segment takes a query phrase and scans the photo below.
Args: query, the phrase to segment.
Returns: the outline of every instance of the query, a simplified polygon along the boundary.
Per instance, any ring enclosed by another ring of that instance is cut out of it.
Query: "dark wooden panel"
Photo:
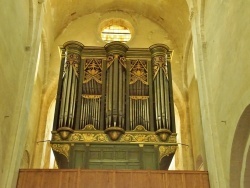
[[[88,171],[80,171],[79,181],[78,179],[78,181],[80,186],[78,187],[85,188],[100,188],[109,187],[111,188],[113,185],[113,171],[102,171],[98,170],[92,171],[94,170],[90,170]]]
[[[165,182],[167,186],[165,187],[168,188],[184,188],[186,187],[185,183],[183,179],[184,177],[182,173],[176,173],[172,172],[174,173],[165,173]]]
[[[162,188],[166,188],[166,184],[170,181],[168,179],[166,182],[165,177],[165,173],[160,171],[151,171],[150,174],[150,186],[153,188],[153,187]]]
[[[199,188],[200,185],[202,185],[202,178],[200,174],[193,174],[189,173],[191,174],[184,174],[185,176],[185,180],[186,186],[191,185],[192,185],[193,188]]]
[[[58,187],[68,188],[77,187],[78,183],[78,173],[79,175],[78,171],[74,170],[75,171],[66,171],[60,172],[59,177],[60,175],[60,186]]]
[[[42,187],[60,187],[61,180],[60,173],[59,173],[55,171],[48,171],[45,173],[44,171],[43,176],[43,180],[40,185]],[[45,180],[47,181],[44,181]]]
[[[144,171],[137,171],[133,173],[132,178],[132,187],[141,188],[149,188],[149,182],[148,182],[150,178],[149,173],[150,172]]]
[[[209,178],[208,174],[204,173],[201,174],[203,182],[202,186],[205,188],[209,188],[210,187],[209,184]]]
[[[139,146],[133,145],[135,146],[127,145],[90,145],[89,149],[88,168],[91,169],[140,169],[141,164],[140,155],[140,151]]]
[[[120,188],[127,188],[132,187],[132,175],[133,175],[131,171],[117,171],[115,174],[115,180],[114,187],[117,188],[115,187]]]
[[[42,170],[36,169],[38,170],[32,169],[34,170],[20,170],[17,184],[17,188],[49,188],[47,187],[56,188],[123,188],[156,188],[209,188],[208,172],[198,171],[157,171],[135,170],[98,170],[62,169],[54,170],[46,169]]]
[[[24,188],[28,188],[37,187],[37,188],[41,187],[41,185],[43,181],[43,176],[44,172],[42,171],[23,171],[19,172],[20,176],[19,175],[17,187]]]

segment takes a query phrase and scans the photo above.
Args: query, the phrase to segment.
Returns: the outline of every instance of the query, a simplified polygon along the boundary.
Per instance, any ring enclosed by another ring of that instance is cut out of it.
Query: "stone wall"
[[[192,19],[192,28],[194,44],[195,63],[196,67],[200,101],[201,101],[201,111],[204,139],[208,164],[208,168],[210,176],[211,187],[229,187],[230,161],[231,152],[238,152],[231,150],[235,130],[241,114],[245,108],[250,102],[250,89],[249,85],[250,75],[250,68],[249,64],[250,56],[248,50],[250,42],[249,34],[250,30],[250,24],[248,7],[250,6],[250,1],[230,1],[200,1],[198,5],[193,7],[194,15]]]
[[[250,103],[250,89],[249,85],[250,75],[250,68],[249,64],[250,56],[248,50],[250,42],[250,22],[248,9],[250,2],[245,0],[233,1],[234,0],[208,1],[201,0],[195,1],[187,0],[190,12],[191,36],[191,47],[186,49],[186,56],[183,49],[184,44],[188,42],[189,26],[185,20],[187,20],[187,10],[178,23],[166,21],[170,14],[171,18],[175,18],[174,14],[181,15],[172,8],[169,12],[160,7],[164,14],[157,13],[158,9],[147,4],[148,9],[143,12],[129,4],[130,11],[123,13],[131,18],[131,22],[135,21],[138,38],[131,41],[131,47],[147,47],[152,43],[161,42],[169,45],[175,50],[172,63],[175,93],[175,104],[180,116],[180,129],[183,143],[189,144],[190,148],[183,149],[178,157],[179,164],[182,156],[184,165],[178,165],[188,169],[206,169],[206,164],[209,172],[211,187],[229,187],[230,175],[231,154],[236,151],[232,149],[238,122],[244,110]],[[59,25],[62,17],[55,18],[58,21],[54,32],[53,17],[55,13],[56,1],[36,1],[14,2],[3,0],[1,3],[0,56],[2,60],[0,64],[0,78],[1,82],[0,97],[0,120],[1,124],[0,143],[0,187],[15,187],[16,178],[19,167],[34,167],[41,168],[48,165],[49,161],[45,159],[50,152],[46,144],[35,143],[44,139],[49,108],[55,97],[59,68],[59,60],[58,45],[62,44],[67,40],[77,40],[86,45],[102,45],[97,36],[96,29],[97,20],[101,21],[101,17],[109,5],[104,3],[100,13],[93,11],[78,18],[64,20],[63,25]],[[36,73],[39,44],[41,43],[41,53],[39,66]],[[90,39],[89,33],[98,38]],[[164,8],[170,7],[167,3]],[[204,166],[199,167],[202,161]],[[119,10],[112,14],[118,14]],[[70,7],[64,6],[65,10]],[[182,21],[185,22],[181,28]],[[177,34],[181,35],[179,40]],[[149,13],[153,10],[154,14]]]
[[[34,84],[36,63],[40,38],[38,34],[42,32],[37,28],[40,22],[40,12],[41,8],[40,4],[29,1],[10,2],[10,1],[5,0],[1,2],[1,18],[0,23],[1,27],[0,34],[1,43],[0,48],[0,55],[1,59],[0,66],[0,78],[1,82],[0,97],[0,107],[1,105],[0,114],[1,129],[0,140],[1,138],[0,147],[1,148],[0,155],[0,187],[15,187],[16,181],[21,160],[25,149],[26,139],[28,128],[28,119],[34,115],[30,109],[32,92]]]

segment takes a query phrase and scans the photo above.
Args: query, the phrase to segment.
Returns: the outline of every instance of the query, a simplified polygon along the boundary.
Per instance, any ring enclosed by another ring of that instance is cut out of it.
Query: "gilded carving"
[[[173,134],[169,137],[168,142],[171,143],[176,143],[176,135],[173,135]]]
[[[166,59],[164,56],[158,56],[154,57],[153,61],[153,65],[154,79],[158,73],[160,69],[162,69],[166,77],[168,78],[167,68],[167,64]]]
[[[108,142],[109,140],[106,134],[100,133],[96,134],[92,133],[86,133],[82,134],[80,133],[76,133],[72,135],[71,140],[72,141],[76,141],[91,142]]]
[[[89,124],[87,125],[81,130],[86,131],[95,131],[96,130],[94,126],[94,125]]]
[[[126,67],[126,58],[124,56],[120,56],[119,58],[119,62],[125,69]]]
[[[93,79],[94,80],[98,83],[101,84],[102,82],[102,59],[86,59],[84,66],[84,74],[85,74],[84,78],[83,83],[86,83]]]
[[[81,131],[72,133],[70,137],[69,137],[67,141],[70,142],[79,142],[77,141],[84,142],[110,142],[108,135],[100,131],[96,130],[94,126],[90,124],[87,124]],[[153,142],[158,143],[162,142],[156,134],[153,134],[145,129],[143,125],[139,125],[131,132],[126,132],[125,134],[121,135],[120,139],[117,140],[117,142]],[[58,133],[52,133],[52,141],[62,141]],[[168,143],[176,143],[176,135],[174,132],[170,137],[168,141]],[[165,150],[161,147],[161,151]]]
[[[171,154],[175,153],[175,152],[177,148],[177,146],[159,146],[159,155],[160,161],[161,161],[163,157],[168,156]]]
[[[159,142],[159,140],[157,136],[155,135],[138,134],[137,134],[126,134],[122,135],[120,140],[118,141],[123,142]]]
[[[129,96],[131,99],[136,100],[146,100],[150,97],[148,96]]]
[[[69,155],[70,145],[68,144],[51,144],[52,149],[57,152],[65,156],[69,162]]]
[[[70,65],[71,67],[72,65],[75,75],[78,76],[78,71],[79,73],[78,66],[79,68],[79,63],[81,59],[80,55],[75,53],[68,53],[66,56],[66,63],[64,65],[64,72],[63,77],[64,77],[66,72]]]
[[[97,99],[101,98],[101,95],[91,95],[83,94],[82,97],[88,99]]]
[[[76,132],[71,135],[67,141],[71,142],[72,141],[91,142],[110,142],[109,138],[105,133],[101,133],[94,128],[93,125],[86,125],[84,129],[81,131],[97,131],[96,133],[94,132],[88,133],[90,132]],[[162,142],[157,135],[153,134],[149,134],[146,132],[148,132],[143,126],[139,125],[134,129],[132,133],[127,133],[123,134],[119,140],[116,141],[119,142],[158,142],[156,143]],[[56,133],[57,134],[52,134],[52,141],[62,141],[59,135]],[[176,143],[176,135],[171,135],[168,141],[168,143]],[[137,133],[140,132],[142,133]]]
[[[130,74],[131,72],[130,83],[128,84],[133,84],[137,82],[139,79],[143,84],[148,85],[148,78],[147,61],[145,60],[132,60],[131,63]]]
[[[114,56],[113,55],[109,55],[107,58],[107,69],[113,64],[114,60]]]
[[[60,135],[58,134],[52,134],[52,140],[55,141],[60,141],[61,139]]]
[[[137,125],[133,131],[147,131],[143,125]]]

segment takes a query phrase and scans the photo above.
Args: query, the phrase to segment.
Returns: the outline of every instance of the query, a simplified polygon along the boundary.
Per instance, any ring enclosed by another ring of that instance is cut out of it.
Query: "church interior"
[[[144,151],[150,153],[153,158],[157,158],[154,151],[155,141],[161,147],[175,146],[167,162],[167,168],[162,165],[148,165],[148,158],[142,158],[142,162],[127,164],[131,169],[144,166],[154,169],[164,169],[182,171],[208,171],[210,188],[250,188],[250,63],[250,55],[248,51],[250,44],[250,0],[244,0],[174,0],[158,0],[154,1],[144,0],[68,0],[64,1],[54,0],[41,0],[15,1],[1,0],[0,57],[6,60],[0,62],[0,78],[1,82],[0,97],[0,120],[1,124],[0,143],[0,187],[16,187],[20,169],[49,169],[66,168],[94,167],[95,163],[67,163],[66,158],[59,162],[62,155],[57,153],[56,144],[64,142],[59,139],[60,117],[62,106],[68,103],[58,104],[58,94],[67,90],[60,78],[63,78],[66,69],[63,61],[71,49],[81,57],[103,58],[111,54],[119,61],[117,69],[109,60],[105,60],[107,73],[97,76],[79,78],[84,83],[79,85],[88,87],[91,82],[97,88],[93,93],[84,90],[77,98],[69,96],[69,100],[76,101],[82,100],[86,107],[70,106],[69,110],[75,108],[76,119],[80,124],[70,126],[71,130],[98,129],[104,131],[98,139],[105,140],[111,124],[116,128],[116,121],[122,129],[118,129],[123,135],[119,138],[114,138],[113,143],[118,139],[133,137],[133,130],[145,130],[144,137],[165,128],[170,130],[170,140],[159,142],[160,136],[152,136],[154,143],[148,142],[141,151],[140,155],[144,155]],[[150,61],[157,56],[158,52],[165,57],[168,67],[150,71],[145,67],[151,66]],[[114,109],[111,121],[106,115],[109,104],[115,109],[117,101],[125,107],[119,110],[127,116],[130,121],[121,119],[125,116],[116,116]],[[120,71],[127,68],[122,60],[123,56],[130,62],[145,68],[141,73],[131,67],[128,80],[125,73]],[[97,111],[91,112],[99,122],[85,119],[84,111],[90,111],[92,104],[98,107],[101,117]],[[151,95],[158,100],[155,87],[162,92],[169,91],[170,95],[168,99],[163,97],[157,102],[151,100]],[[116,101],[104,92],[110,90],[119,96]],[[153,112],[148,107],[155,106],[165,115],[157,116],[157,110]],[[159,125],[157,118],[166,118],[166,124]],[[134,83],[140,83],[139,89],[131,89]],[[163,79],[156,83],[158,70]],[[134,115],[134,111],[145,119],[142,121]],[[106,79],[106,84],[101,85],[101,77]],[[137,150],[131,141],[130,150]],[[71,76],[73,85],[78,78]],[[70,74],[77,74],[74,66]],[[84,151],[92,150],[86,144]],[[122,28],[118,36],[113,33]],[[116,78],[116,71],[110,72],[111,68],[119,72]],[[114,80],[118,84],[110,87]],[[113,81],[108,80],[113,73]],[[85,68],[83,75],[90,69]],[[87,64],[89,59],[81,61]],[[140,60],[134,62],[135,56]],[[167,76],[168,82],[163,81]],[[138,90],[140,94],[133,94]],[[171,72],[166,72],[171,67]],[[148,75],[148,80],[143,78]]]

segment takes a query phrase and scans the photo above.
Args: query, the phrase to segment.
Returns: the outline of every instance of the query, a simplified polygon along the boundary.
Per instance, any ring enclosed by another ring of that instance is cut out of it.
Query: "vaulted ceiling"
[[[106,13],[115,11],[130,15],[132,19],[136,19],[136,15],[141,15],[155,23],[161,27],[171,35],[172,40],[174,40],[178,48],[182,49],[185,44],[185,40],[187,36],[187,31],[189,31],[190,25],[188,18],[189,16],[188,6],[187,5],[186,0],[157,0],[153,1],[145,0],[63,0],[65,1],[57,0],[51,0],[52,19],[54,31],[54,36],[58,37],[67,26],[73,21],[79,18],[95,13],[99,13],[99,18]]]
[[[153,1],[147,0],[63,0],[47,0],[45,14],[45,30],[50,30],[47,35],[50,44],[49,55],[50,53],[49,72],[47,82],[45,87],[51,87],[55,88],[57,83],[60,64],[60,56],[58,52],[58,46],[70,40],[75,40],[80,42],[87,46],[104,46],[105,44],[100,37],[100,32],[99,28],[101,23],[106,19],[115,18],[121,18],[129,21],[134,28],[132,39],[127,45],[130,47],[140,47],[147,48],[156,43],[163,43],[169,46],[174,51],[172,67],[174,85],[179,88],[181,94],[184,87],[183,86],[183,71],[185,71],[185,66],[183,62],[183,59],[190,34],[189,10],[186,0],[157,0]]]

